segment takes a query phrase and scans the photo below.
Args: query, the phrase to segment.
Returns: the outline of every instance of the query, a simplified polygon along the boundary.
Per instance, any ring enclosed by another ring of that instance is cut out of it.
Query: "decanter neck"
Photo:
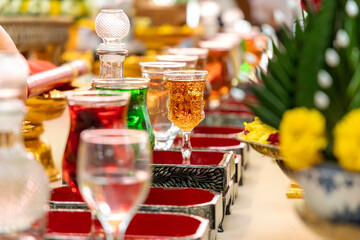
[[[0,148],[8,148],[16,146],[23,146],[22,123],[24,117],[26,112],[25,106],[23,102],[17,99],[0,99]]]
[[[121,78],[123,77],[123,73],[125,57],[128,55],[128,51],[125,49],[110,50],[98,49],[97,52],[99,56],[100,60],[100,78]]]

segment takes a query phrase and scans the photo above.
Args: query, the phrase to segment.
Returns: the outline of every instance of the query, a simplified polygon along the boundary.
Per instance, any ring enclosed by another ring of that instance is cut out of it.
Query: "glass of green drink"
[[[131,97],[128,109],[127,120],[127,125],[129,129],[147,130],[152,148],[154,145],[154,137],[149,116],[146,102],[147,92],[148,87],[150,79],[146,78],[133,78],[127,77],[125,78],[113,78],[109,79],[103,78],[98,78],[94,79],[92,85],[93,89],[98,90],[109,90],[125,92],[129,92],[131,95]]]

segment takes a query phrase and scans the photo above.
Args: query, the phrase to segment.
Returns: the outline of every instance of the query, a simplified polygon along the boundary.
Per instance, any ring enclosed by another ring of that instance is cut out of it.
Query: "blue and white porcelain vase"
[[[323,164],[303,170],[297,172],[296,176],[299,184],[305,190],[305,200],[308,207],[316,214],[328,220],[336,222],[360,224],[360,173],[346,171],[338,165]]]

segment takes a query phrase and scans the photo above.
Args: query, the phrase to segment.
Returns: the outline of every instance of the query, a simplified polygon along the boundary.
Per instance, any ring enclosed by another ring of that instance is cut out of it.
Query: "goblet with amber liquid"
[[[205,117],[204,108],[204,97],[205,83],[208,73],[207,71],[186,70],[182,71],[171,71],[165,72],[164,76],[167,83],[169,95],[168,108],[168,119],[182,130],[182,146],[181,150],[183,158],[183,165],[190,165],[190,158],[192,149],[190,141],[190,136],[192,129],[198,125]]]

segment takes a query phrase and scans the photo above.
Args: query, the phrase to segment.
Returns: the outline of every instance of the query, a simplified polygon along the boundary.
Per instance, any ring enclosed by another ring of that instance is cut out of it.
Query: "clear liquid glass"
[[[153,131],[155,138],[155,148],[157,149],[168,150],[172,145],[174,140],[178,134],[179,130],[167,117],[168,111],[167,105],[168,97],[168,90],[166,82],[164,79],[164,72],[174,70],[181,70],[186,67],[186,63],[174,62],[141,62],[140,65],[142,73],[142,77],[149,78],[150,80],[147,97],[147,106]]]
[[[81,140],[78,157],[79,163],[77,171],[78,177],[78,181],[81,193],[90,208],[95,210],[98,218],[102,225],[105,231],[107,240],[114,239],[123,239],[126,228],[135,212],[139,206],[145,199],[149,190],[151,179],[151,172],[149,163],[151,163],[152,159],[151,149],[147,132],[139,130],[121,129],[109,130],[111,129],[96,129],[92,130],[86,130],[81,133]]]

